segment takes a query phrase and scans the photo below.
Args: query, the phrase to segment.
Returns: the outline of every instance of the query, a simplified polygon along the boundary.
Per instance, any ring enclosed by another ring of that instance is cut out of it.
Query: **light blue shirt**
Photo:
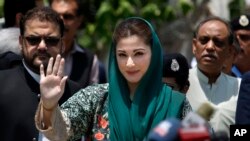
[[[233,66],[231,70],[235,75],[237,77],[241,78],[242,76],[242,74],[236,66]]]

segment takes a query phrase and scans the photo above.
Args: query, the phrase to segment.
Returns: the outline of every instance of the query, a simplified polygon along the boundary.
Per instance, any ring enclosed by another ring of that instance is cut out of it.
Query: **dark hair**
[[[234,40],[234,36],[230,23],[225,20],[219,17],[210,17],[206,19],[199,23],[199,24],[196,29],[194,33],[194,38],[196,38],[199,31],[201,27],[202,26],[206,23],[210,21],[219,21],[225,24],[227,28],[229,36],[228,34],[228,42],[231,46],[233,44]]]
[[[89,0],[49,0],[49,5],[52,5],[52,3],[58,1],[58,2],[60,1],[64,1],[66,2],[71,1],[75,1],[78,7],[78,9],[76,11],[77,16],[82,16],[84,17],[84,21],[81,26],[82,27],[84,27],[87,21],[88,22],[93,22],[95,19],[95,8],[91,5],[91,1]]]
[[[15,26],[16,22],[16,14],[19,13],[20,13],[24,15],[27,11],[35,7],[36,6],[35,1],[36,0],[4,0],[4,4],[3,9],[5,22],[3,26],[5,28],[11,27]]]
[[[20,31],[21,35],[24,35],[25,31],[25,25],[28,20],[35,19],[39,19],[41,21],[47,21],[53,23],[57,25],[59,25],[60,33],[62,38],[64,31],[64,24],[62,20],[58,14],[50,8],[49,7],[45,7],[39,8],[41,7],[37,7],[35,8],[30,10],[21,18],[20,23]]]
[[[116,27],[113,34],[113,41],[116,45],[120,39],[134,35],[136,35],[144,39],[145,44],[150,45],[151,45],[152,41],[152,33],[150,28],[147,24],[146,22],[141,19],[137,18],[130,18],[123,21],[119,24]]]
[[[187,60],[186,57],[179,53],[168,53],[170,54],[165,54],[163,60],[163,77],[174,77],[176,81],[176,82],[179,86],[181,91],[187,84],[189,87],[189,79],[188,81],[189,75],[189,65]],[[179,64],[174,64],[177,63]],[[178,70],[177,68],[178,66]],[[175,61],[177,62],[174,62]]]

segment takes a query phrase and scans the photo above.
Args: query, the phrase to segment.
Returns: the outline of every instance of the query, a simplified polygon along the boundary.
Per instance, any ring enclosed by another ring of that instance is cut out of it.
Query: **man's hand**
[[[43,105],[44,109],[50,110],[56,107],[58,103],[59,99],[60,99],[64,92],[65,85],[67,78],[67,76],[63,76],[64,71],[64,67],[65,61],[60,55],[57,55],[54,65],[53,66],[54,59],[52,58],[50,58],[47,68],[46,73],[45,75],[44,70],[45,72],[43,64],[41,64],[40,69],[40,88],[41,98]]]

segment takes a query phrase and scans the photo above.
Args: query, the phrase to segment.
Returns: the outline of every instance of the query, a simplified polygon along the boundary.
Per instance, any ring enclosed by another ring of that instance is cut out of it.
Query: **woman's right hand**
[[[59,55],[57,55],[56,59],[54,64],[53,65],[54,59],[52,58],[50,58],[46,71],[46,74],[45,72],[43,64],[41,64],[40,69],[40,88],[41,98],[43,106],[43,108],[47,110],[51,110],[57,106],[58,104],[59,99],[61,98],[64,92],[65,85],[67,78],[67,76],[64,76],[64,68],[65,60]]]

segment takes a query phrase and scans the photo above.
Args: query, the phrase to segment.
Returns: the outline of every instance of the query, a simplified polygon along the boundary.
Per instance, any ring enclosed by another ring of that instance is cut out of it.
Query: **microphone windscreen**
[[[207,124],[207,123],[209,120],[214,111],[214,108],[208,103],[203,103],[198,109],[196,112],[192,112],[188,113],[184,119],[182,121],[182,126],[185,127],[196,125],[202,125]]]
[[[214,108],[208,103],[207,102],[203,103],[197,110],[196,113],[206,120],[207,121],[211,120],[210,119],[210,118],[214,112]]]
[[[196,112],[192,112],[188,113],[186,117],[182,120],[182,128],[180,128],[179,132],[179,136],[181,141],[197,141],[210,140],[210,127],[208,123],[208,121],[213,113],[214,111],[213,107],[208,103],[203,103]]]
[[[167,119],[161,122],[150,132],[148,137],[148,141],[174,141],[178,140],[178,131],[181,127],[181,123],[178,119],[172,118],[168,119]]]

